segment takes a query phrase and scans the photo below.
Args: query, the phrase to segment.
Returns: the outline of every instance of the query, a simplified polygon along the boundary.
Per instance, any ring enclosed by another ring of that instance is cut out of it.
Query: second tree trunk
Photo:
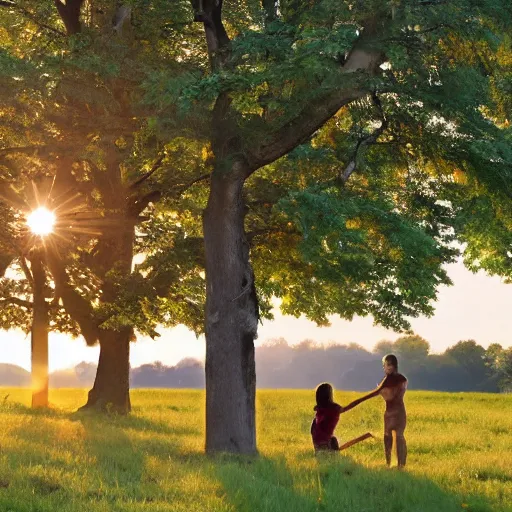
[[[129,389],[129,355],[131,330],[125,329],[120,331],[114,331],[106,330],[100,334],[100,354],[96,377],[93,388],[89,391],[88,400],[82,409],[93,408],[108,412],[115,412],[121,414],[127,414],[131,409]]]

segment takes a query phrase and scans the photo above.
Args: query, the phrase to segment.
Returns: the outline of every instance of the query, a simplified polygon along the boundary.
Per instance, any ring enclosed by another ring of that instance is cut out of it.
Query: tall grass
[[[86,400],[84,390],[54,390],[49,397],[54,407],[48,411],[34,411],[28,408],[30,398],[28,390],[0,389],[0,512],[111,511],[256,511],[289,512],[315,511],[380,512],[429,512],[450,511],[493,512],[512,511],[512,396],[498,395],[407,392],[408,423],[406,434],[409,451],[407,470],[403,472],[385,469],[382,445],[382,401],[378,398],[342,415],[337,431],[340,440],[347,440],[370,430],[380,439],[364,441],[341,454],[314,457],[308,429],[313,415],[313,391],[259,391],[257,411],[259,458],[244,458],[228,456],[206,457],[203,453],[204,425],[204,393],[200,391],[166,390],[137,390],[132,393],[133,413],[128,417],[107,417],[73,411]],[[358,394],[336,392],[336,399],[343,405]]]

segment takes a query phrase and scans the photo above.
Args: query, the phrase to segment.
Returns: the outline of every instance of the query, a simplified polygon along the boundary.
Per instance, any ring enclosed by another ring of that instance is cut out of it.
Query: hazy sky
[[[512,285],[506,285],[498,277],[489,277],[482,273],[474,275],[465,269],[460,262],[447,267],[455,286],[441,287],[434,317],[414,319],[412,325],[415,332],[430,341],[432,352],[440,352],[460,340],[472,338],[485,347],[496,341],[507,347],[512,346]],[[397,338],[398,334],[380,327],[374,327],[372,318],[357,318],[350,322],[333,317],[331,326],[320,328],[304,318],[283,317],[276,311],[275,321],[266,321],[260,326],[258,344],[270,338],[283,337],[293,344],[308,338],[321,342],[351,343],[356,342],[370,350],[382,338],[393,340]],[[131,365],[136,366],[158,360],[170,366],[185,357],[204,358],[205,346],[203,337],[198,339],[182,325],[174,329],[161,331],[161,337],[155,341],[143,339],[131,345]],[[86,347],[81,339],[72,340],[57,334],[50,334],[50,371],[71,367],[82,361],[98,362],[99,347]],[[0,362],[15,364],[30,369],[30,337],[18,332],[0,332]]]

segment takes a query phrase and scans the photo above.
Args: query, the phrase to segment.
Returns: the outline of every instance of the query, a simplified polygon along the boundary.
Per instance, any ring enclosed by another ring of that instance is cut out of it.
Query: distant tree
[[[393,353],[394,349],[394,342],[386,340],[381,340],[383,341],[380,341],[375,345],[373,349],[373,353],[379,355],[379,356],[383,356],[387,354]]]
[[[491,343],[485,351],[484,358],[487,364],[493,364],[496,359],[503,351],[504,350],[501,344],[497,343]]]
[[[352,365],[341,375],[337,386],[341,389],[363,391],[375,387],[381,379],[382,373],[382,367],[380,358],[375,357],[367,360],[360,360],[354,361]]]
[[[166,388],[204,388],[204,367],[201,362],[193,358],[185,358],[177,363],[175,366],[167,366],[159,362],[148,364],[135,368],[131,371],[131,384],[133,387]]]
[[[290,365],[293,358],[293,349],[291,348],[283,337],[266,340],[255,352],[255,356],[256,370],[258,374],[258,385],[263,388],[281,388],[292,387],[289,374]]]
[[[487,350],[487,358],[488,364],[496,374],[498,378],[498,384],[501,390],[509,392],[512,391],[512,347],[504,349],[498,344],[492,344]]]
[[[416,389],[457,392],[462,391],[472,391],[476,389],[471,387],[475,383],[468,380],[466,371],[452,358],[444,354],[434,354],[428,356],[426,364],[417,367],[408,373],[412,388]]]
[[[286,339],[282,337],[278,337],[280,338],[271,338],[266,340],[261,346],[262,347],[270,347],[274,348],[283,347],[289,348],[289,345]]]
[[[404,369],[410,370],[425,364],[430,350],[430,344],[423,337],[416,335],[409,335],[398,338],[395,342],[393,348],[395,353],[399,358],[399,364]]]
[[[368,351],[361,345],[357,343],[352,342],[348,344],[346,348],[350,351],[356,351],[366,353],[368,353]]]
[[[472,388],[478,390],[483,390],[486,386],[486,382],[491,377],[491,373],[485,361],[486,351],[483,347],[479,345],[473,340],[465,340],[457,343],[453,346],[446,349],[445,354],[453,359],[459,365],[464,369],[467,374],[467,378],[471,380],[473,384]]]
[[[294,350],[299,352],[304,351],[311,351],[317,349],[319,346],[314,340],[310,339],[305,339],[293,346]]]
[[[459,342],[445,350],[445,353],[453,358],[470,373],[478,373],[484,365],[484,361],[486,350],[481,346],[477,344],[475,340],[465,340]]]
[[[75,366],[75,372],[78,379],[83,387],[87,387],[93,383],[94,381],[97,370],[97,364],[86,362],[84,361]]]

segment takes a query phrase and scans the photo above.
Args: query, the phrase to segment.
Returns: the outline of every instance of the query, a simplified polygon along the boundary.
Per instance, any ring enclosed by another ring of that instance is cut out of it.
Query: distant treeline
[[[493,392],[508,391],[512,389],[512,348],[504,349],[497,342],[485,349],[473,340],[460,341],[441,354],[430,354],[430,344],[422,338],[414,335],[402,337],[394,342],[380,341],[371,353],[358,344],[341,345],[337,344],[321,345],[307,339],[297,345],[289,345],[284,338],[270,340],[256,349],[257,384],[259,388],[313,388],[323,381],[331,382],[337,389],[362,391],[373,388],[382,376],[381,357],[389,352],[398,355],[400,371],[408,377],[410,389],[449,391],[470,391]],[[182,359],[176,366],[166,366],[158,362],[131,369],[131,387],[136,388],[203,388],[205,384],[203,363],[195,359]],[[50,377],[50,387],[89,387],[93,384],[97,365],[83,362],[72,369],[54,372]],[[30,386],[30,373],[16,365],[0,364],[0,386]]]
[[[492,344],[487,350],[472,340],[461,341],[449,348],[442,354],[430,354],[430,344],[418,335],[400,337],[396,342],[380,341],[371,352],[356,344],[343,345],[335,344],[325,346],[306,340],[297,345],[291,346],[283,339],[270,340],[256,350],[257,372],[258,386],[262,388],[313,388],[322,381],[327,381],[333,384],[337,389],[361,391],[370,389],[376,385],[382,376],[382,356],[392,352],[399,358],[399,370],[409,378],[409,389],[449,391],[468,391],[497,392],[509,389],[512,376],[512,349],[504,349],[498,344]]]
[[[130,370],[131,388],[204,388],[205,382],[203,363],[195,359],[188,358],[182,360],[175,366],[166,366],[159,362],[144,365]],[[77,388],[92,387],[96,373],[97,366],[92,363],[83,362],[71,369],[53,372],[50,376],[50,388]],[[0,386],[25,387],[30,386],[31,380],[30,373],[19,366],[8,364],[0,364]]]

